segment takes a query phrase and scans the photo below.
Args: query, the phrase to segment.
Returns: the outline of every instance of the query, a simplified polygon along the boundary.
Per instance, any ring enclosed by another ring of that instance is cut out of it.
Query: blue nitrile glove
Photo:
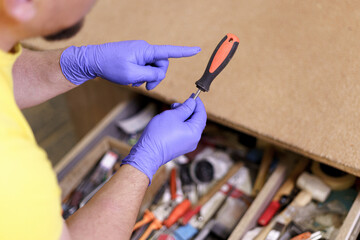
[[[149,91],[154,88],[164,79],[169,63],[169,58],[177,58],[193,56],[201,50],[199,47],[190,47],[163,45],[152,45],[142,40],[135,40],[133,41],[126,41],[109,43],[98,45],[91,45],[79,47],[72,46],[64,50],[60,58],[60,66],[65,77],[71,82],[77,85],[81,84],[86,81],[96,77],[100,77],[116,83],[124,85],[133,84],[133,86],[139,86],[146,82],[146,87]]]
[[[195,99],[189,98],[182,104],[173,104],[171,110],[164,111],[153,118],[146,127],[138,142],[132,148],[129,155],[123,159],[122,164],[129,164],[147,175],[151,183],[152,178],[160,166],[179,156],[195,150],[200,139],[205,126],[207,117],[205,108],[200,98]]]

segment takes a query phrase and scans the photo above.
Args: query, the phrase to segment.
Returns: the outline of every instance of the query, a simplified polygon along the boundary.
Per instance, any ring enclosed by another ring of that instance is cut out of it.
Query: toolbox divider
[[[287,171],[288,171],[289,165],[286,161],[280,161],[274,172],[271,175],[260,192],[259,193],[251,205],[233,231],[228,240],[236,240],[240,239],[246,232],[256,226],[257,219],[258,219],[271,201],[277,190],[285,180]]]

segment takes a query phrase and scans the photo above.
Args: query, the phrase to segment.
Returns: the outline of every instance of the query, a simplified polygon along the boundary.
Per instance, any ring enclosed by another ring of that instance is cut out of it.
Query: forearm
[[[84,207],[80,209],[66,221],[67,227],[72,239],[129,239],[142,201],[146,190],[150,181],[147,176],[135,168],[129,165],[123,165],[111,179]]]
[[[142,201],[147,187],[153,176],[160,166],[181,155],[185,154],[194,150],[199,142],[202,132],[206,124],[206,113],[205,108],[200,98],[195,99],[190,98],[182,104],[177,104],[177,106],[154,117],[148,124],[137,143],[133,147],[128,156],[121,161],[123,165],[107,184],[91,199],[87,205],[79,210],[67,220],[68,227],[65,226],[62,240],[67,240],[66,235],[68,229],[72,239],[129,239]]]
[[[127,85],[140,86],[145,83],[148,90],[155,88],[164,78],[169,64],[169,58],[176,58],[193,56],[199,52],[201,48],[195,47],[185,47],[165,45],[151,45],[143,41],[124,41],[97,45],[91,45],[80,47],[70,47],[64,50],[44,51],[37,52],[24,49],[23,52],[16,62],[13,69],[14,77],[14,89],[16,102],[20,108],[24,108],[34,106],[71,89],[97,76],[122,85]]]
[[[20,108],[27,108],[41,103],[73,88],[76,86],[65,78],[61,70],[59,62],[60,57],[63,50],[41,51],[34,51],[23,49],[23,51],[15,63],[13,70],[14,88],[15,100]]]

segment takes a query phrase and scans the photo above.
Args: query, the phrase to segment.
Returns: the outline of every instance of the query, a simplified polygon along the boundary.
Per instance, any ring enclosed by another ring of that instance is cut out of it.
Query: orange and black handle
[[[212,55],[210,59],[206,69],[202,77],[196,83],[197,88],[202,91],[208,92],[211,84],[217,75],[224,69],[231,59],[236,51],[239,44],[239,39],[235,34],[228,33],[220,42],[217,46]]]

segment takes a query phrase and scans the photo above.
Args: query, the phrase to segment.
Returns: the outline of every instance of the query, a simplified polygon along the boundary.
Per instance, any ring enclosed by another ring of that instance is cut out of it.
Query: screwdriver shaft
[[[202,90],[198,89],[193,98],[194,100],[200,95],[201,91]]]

